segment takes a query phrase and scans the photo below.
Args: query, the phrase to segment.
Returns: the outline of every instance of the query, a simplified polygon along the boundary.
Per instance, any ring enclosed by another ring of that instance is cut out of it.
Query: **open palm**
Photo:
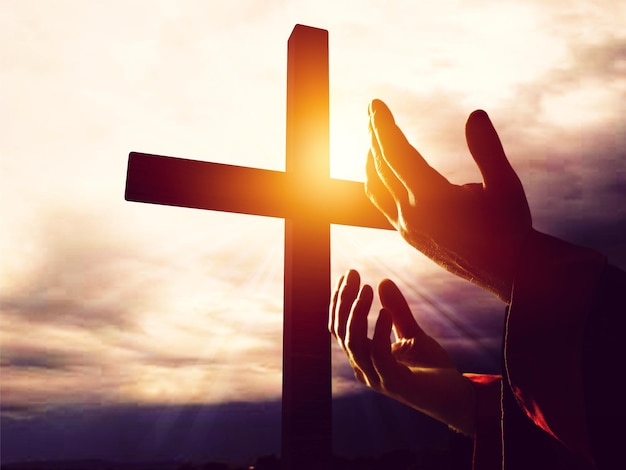
[[[524,243],[532,228],[530,212],[521,182],[507,159],[498,136],[485,111],[475,111],[469,116],[466,126],[466,138],[469,149],[482,174],[483,182],[460,185],[451,184],[447,179],[429,165],[419,152],[411,145],[397,125],[387,106],[381,100],[374,100],[370,107],[370,128],[371,143],[366,165],[366,192],[371,200],[408,243],[449,271],[473,282],[495,294],[505,302],[509,302],[515,269]]]
[[[371,388],[418,410],[468,434],[473,433],[473,390],[469,383],[456,368],[447,353],[436,340],[426,334],[416,322],[404,297],[396,285],[391,280],[383,280],[379,285],[379,295],[383,307],[377,320],[372,340],[367,337],[367,317],[372,304],[373,292],[369,285],[361,286],[359,273],[351,270],[341,278],[334,293],[329,312],[329,329],[347,356],[358,380]],[[392,345],[390,337],[393,329],[397,339]]]

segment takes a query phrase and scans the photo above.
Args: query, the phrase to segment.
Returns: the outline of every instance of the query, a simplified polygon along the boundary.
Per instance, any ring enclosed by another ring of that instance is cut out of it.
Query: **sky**
[[[284,171],[286,63],[286,42],[296,23],[329,29],[330,67],[331,176],[363,182],[367,146],[367,105],[372,98],[385,99],[408,138],[431,164],[455,184],[479,181],[479,174],[465,146],[464,123],[472,109],[485,109],[492,119],[511,162],[524,185],[537,229],[606,253],[612,263],[626,269],[626,3],[618,1],[438,1],[166,1],[5,1],[0,3],[0,92],[2,137],[0,141],[0,393],[3,418],[25,420],[70,407],[218,405],[240,402],[266,403],[281,398],[283,220],[124,202],[127,153],[136,151]],[[387,276],[397,281],[409,299],[417,320],[448,349],[462,371],[497,372],[504,305],[479,289],[442,271],[392,232],[332,226],[332,278],[355,267],[370,285]],[[352,396],[361,390],[339,348],[333,347],[333,388],[335,397]]]

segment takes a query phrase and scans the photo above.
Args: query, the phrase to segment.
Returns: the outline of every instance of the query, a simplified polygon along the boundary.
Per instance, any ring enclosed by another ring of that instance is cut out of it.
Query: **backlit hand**
[[[372,340],[367,337],[367,316],[372,305],[373,291],[369,285],[360,286],[360,275],[352,270],[341,278],[333,296],[329,314],[329,329],[347,355],[358,380],[373,389],[429,415],[470,436],[474,431],[474,399],[472,385],[457,370],[444,349],[421,329],[415,320],[405,299],[395,284],[389,280],[383,280],[379,285],[379,295],[383,307],[378,318]],[[392,345],[390,337],[393,328],[397,340]]]
[[[386,105],[380,99],[371,102],[369,124],[371,144],[366,167],[366,191],[368,196],[406,241],[447,270],[473,282],[495,294],[505,302],[509,303],[515,270],[525,240],[532,230],[531,215],[521,182],[507,160],[498,136],[485,111],[475,111],[469,116],[466,126],[466,138],[469,149],[482,174],[483,182],[459,186],[449,183],[447,179],[430,166],[415,148],[409,144]]]

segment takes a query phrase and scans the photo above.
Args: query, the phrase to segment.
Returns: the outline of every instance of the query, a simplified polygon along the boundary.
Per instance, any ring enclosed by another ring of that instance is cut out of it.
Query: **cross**
[[[330,179],[329,137],[328,31],[296,24],[288,42],[286,156],[286,171],[282,172],[131,152],[129,156],[125,200],[285,218],[283,365],[281,456],[283,469],[329,469],[332,451],[331,427],[332,423],[331,360],[330,336],[327,331],[327,315],[330,296],[330,224],[392,229],[387,221],[367,199],[362,183]]]

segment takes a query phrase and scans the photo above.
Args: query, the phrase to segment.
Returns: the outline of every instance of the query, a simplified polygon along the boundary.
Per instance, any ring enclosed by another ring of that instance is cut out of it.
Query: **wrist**
[[[461,405],[458,410],[458,414],[447,422],[448,427],[469,437],[473,437],[475,433],[476,423],[476,393],[473,385],[470,379],[460,374],[459,389],[459,397]]]
[[[547,298],[552,291],[557,280],[562,282],[569,274],[573,275],[578,271],[590,273],[596,270],[592,267],[603,265],[605,261],[604,255],[592,249],[580,246],[541,232],[532,229],[527,237],[518,257],[512,283],[512,288],[508,298],[512,301],[513,291],[523,288],[525,298],[531,298],[542,299]]]
[[[504,302],[508,305],[511,303],[514,284],[519,274],[525,258],[528,256],[528,251],[532,251],[533,240],[542,234],[530,226],[527,231],[522,235],[514,245],[506,273],[496,295]]]

